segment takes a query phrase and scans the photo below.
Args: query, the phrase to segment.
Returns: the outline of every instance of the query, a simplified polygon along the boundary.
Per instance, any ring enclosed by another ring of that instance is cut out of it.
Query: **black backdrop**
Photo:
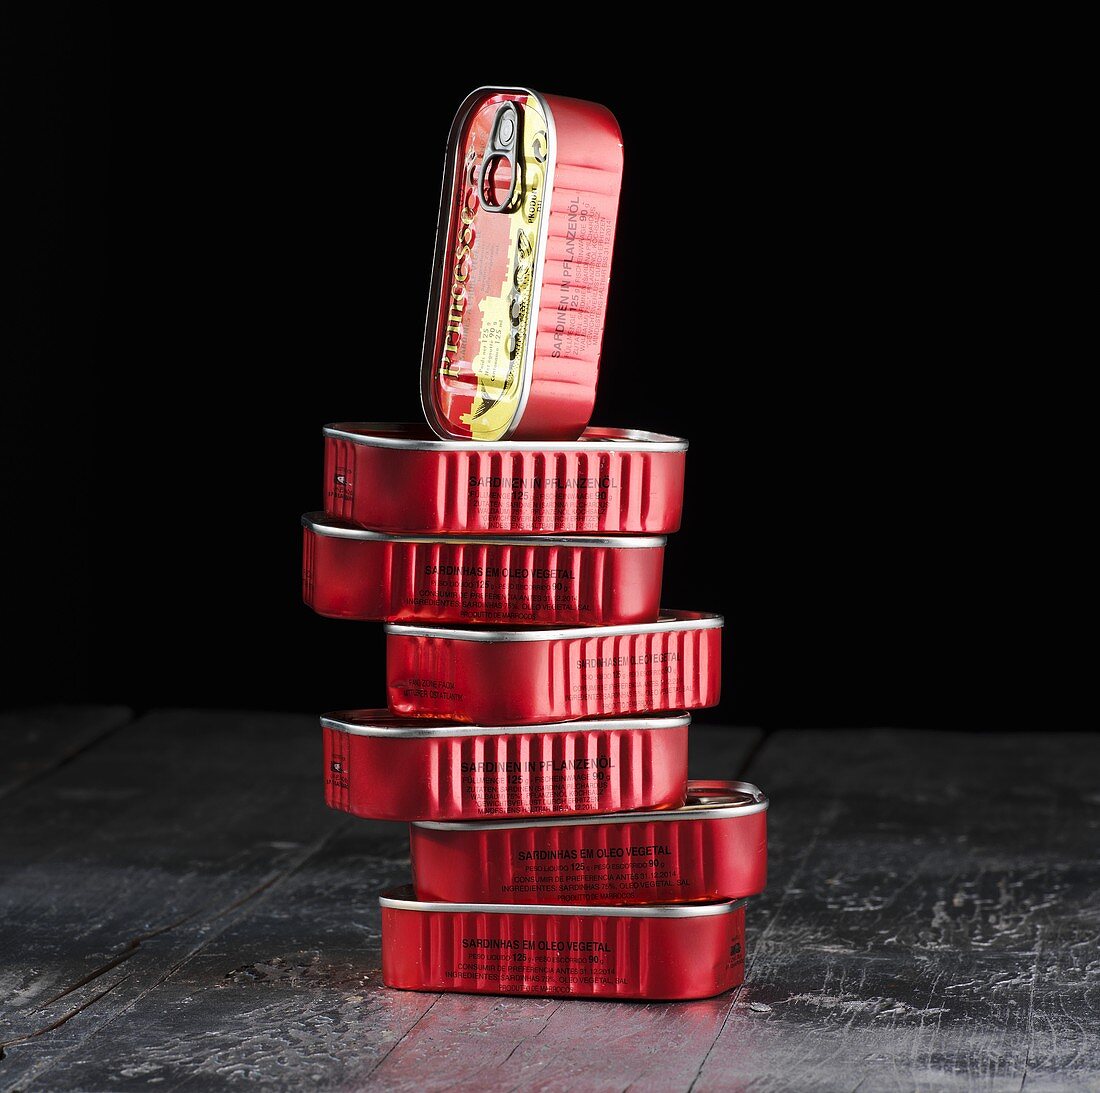
[[[299,604],[299,513],[321,503],[321,424],[336,419],[406,419],[417,416],[417,369],[445,132],[463,93],[482,82],[517,82],[607,103],[621,120],[627,160],[596,422],[674,432],[691,439],[685,524],[668,551],[664,602],[726,614],[726,698],[713,718],[770,726],[865,724],[1019,727],[1032,723],[1024,672],[1005,685],[1006,610],[988,576],[997,551],[984,517],[1008,487],[987,446],[979,390],[958,325],[976,269],[967,226],[982,196],[970,177],[974,152],[947,87],[895,56],[832,63],[786,54],[782,41],[698,40],[623,58],[631,78],[602,75],[599,44],[522,64],[481,47],[458,60],[453,43],[417,47],[337,25],[219,17],[218,23],[107,24],[57,8],[26,35],[32,79],[19,116],[26,149],[17,173],[33,243],[7,344],[2,423],[9,557],[5,620],[15,646],[3,687],[7,704],[77,699],[314,710],[379,702],[383,677],[380,628],[316,619]],[[394,83],[371,68],[379,49],[401,57],[404,75]]]

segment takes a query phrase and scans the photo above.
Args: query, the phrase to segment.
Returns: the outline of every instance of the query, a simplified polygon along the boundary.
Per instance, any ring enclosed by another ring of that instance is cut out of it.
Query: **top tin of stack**
[[[422,403],[428,423],[441,438],[493,442],[510,439],[575,440],[588,424],[594,403],[622,169],[622,141],[616,118],[603,106],[521,88],[486,87],[474,91],[459,108],[449,135],[422,361]]]

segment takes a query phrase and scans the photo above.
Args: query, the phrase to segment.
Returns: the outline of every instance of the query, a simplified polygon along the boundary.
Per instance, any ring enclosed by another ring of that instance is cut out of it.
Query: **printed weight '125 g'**
[[[394,712],[411,717],[438,717],[487,725],[514,725],[709,707],[720,700],[722,616],[695,612],[665,611],[655,623],[568,629],[505,630],[433,627],[399,623],[386,625],[388,705]]]
[[[326,804],[365,818],[407,821],[615,812],[623,810],[677,808],[684,802],[687,779],[688,714],[587,721],[532,727],[493,727],[401,718],[383,710],[354,710],[322,716]]]
[[[484,441],[539,438],[576,440],[590,419],[595,397],[622,167],[622,139],[614,116],[602,105],[516,88],[482,88],[470,94],[458,111],[449,138],[422,361],[422,403],[428,423],[441,437]]]
[[[343,423],[325,426],[324,487],[326,512],[371,529],[388,532],[435,534],[663,534],[677,530],[681,517],[687,440],[642,431],[591,427],[576,441],[507,442],[443,441],[435,438],[423,424]]]
[[[588,537],[416,537],[370,531],[319,512],[303,516],[303,601],[320,614],[336,618],[517,625],[591,625],[651,622],[658,618],[665,538],[644,536]]]
[[[382,977],[385,985],[405,990],[619,999],[680,1000],[712,997],[742,984],[744,971],[744,901],[628,907],[476,904],[421,902],[405,887],[380,896],[382,912]]]
[[[767,797],[749,783],[688,781],[686,805],[675,810],[509,822],[415,823],[410,830],[414,887],[418,899],[474,903],[535,904],[687,902],[751,896],[762,892],[766,882],[767,840],[766,823]]]

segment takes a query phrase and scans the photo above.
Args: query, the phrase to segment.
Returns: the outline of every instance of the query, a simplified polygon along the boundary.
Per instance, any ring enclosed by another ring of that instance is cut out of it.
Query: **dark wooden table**
[[[1040,1090],[1100,1088],[1100,750],[1096,737],[1050,733],[974,736],[902,731],[780,732],[765,739],[753,729],[693,729],[693,771],[747,777],[771,794],[771,884],[749,908],[747,985],[715,1000],[676,1004],[612,1003],[401,993],[380,986],[377,892],[408,877],[408,848],[403,826],[352,820],[321,805],[319,730],[309,717],[235,712],[160,711],[135,719],[126,709],[61,709],[3,715],[0,725],[0,1090],[219,1089],[252,1082],[290,1089],[499,1090]]]

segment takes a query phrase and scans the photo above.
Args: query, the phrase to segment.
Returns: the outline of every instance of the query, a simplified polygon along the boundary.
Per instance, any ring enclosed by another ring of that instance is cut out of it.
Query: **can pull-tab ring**
[[[520,131],[521,127],[520,111],[514,102],[507,101],[500,104],[494,119],[482,158],[479,182],[479,195],[481,207],[490,212],[511,211],[517,200],[520,183],[520,171],[517,166],[517,148],[521,147]],[[499,176],[502,186],[505,170],[508,176],[507,191],[503,198],[499,198],[497,180]]]

